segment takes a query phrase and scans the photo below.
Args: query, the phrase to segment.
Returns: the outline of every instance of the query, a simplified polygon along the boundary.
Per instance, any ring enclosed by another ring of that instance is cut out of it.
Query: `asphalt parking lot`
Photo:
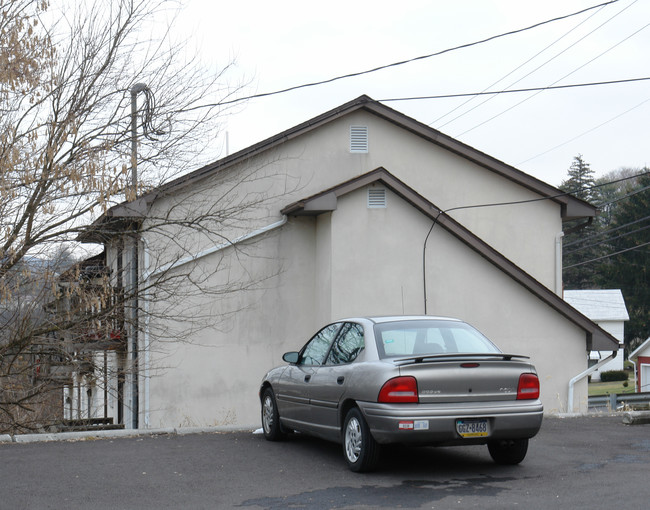
[[[296,434],[285,442],[270,443],[249,431],[208,433],[184,435],[166,434],[127,438],[111,437],[70,441],[0,444],[0,509],[64,508],[159,509],[163,508],[234,509],[343,509],[392,508],[421,509],[466,508],[604,508],[647,509],[650,496],[650,425],[624,425],[620,416],[618,417],[546,418],[539,435],[531,441],[528,456],[520,466],[506,467],[493,464],[485,447],[476,446],[449,448],[387,448],[376,473],[354,474],[348,471],[339,446]]]

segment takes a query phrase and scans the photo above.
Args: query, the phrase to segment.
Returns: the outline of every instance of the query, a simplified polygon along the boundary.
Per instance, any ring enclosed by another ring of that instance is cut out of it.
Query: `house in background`
[[[230,424],[246,426],[259,424],[258,384],[266,371],[281,362],[282,353],[301,347],[323,324],[340,318],[367,315],[426,314],[461,318],[477,327],[505,351],[530,355],[539,372],[543,402],[548,413],[587,408],[587,381],[582,378],[570,393],[568,381],[587,370],[590,350],[618,350],[618,340],[561,298],[561,245],[563,221],[596,216],[594,207],[363,95],[332,110],[107,211],[79,239],[105,245],[107,269],[128,289],[137,278],[140,317],[135,332],[127,333],[125,360],[133,360],[131,369],[123,371],[124,422],[135,427]],[[216,218],[207,228],[192,228],[196,218]]]
[[[650,338],[649,338],[630,354],[629,359],[635,363],[635,367],[637,386],[637,392],[650,392]]]
[[[107,271],[105,263],[106,254],[103,252],[76,264],[60,275],[57,282],[58,288],[55,299],[48,303],[48,312],[61,318],[70,313],[76,322],[73,327],[57,333],[58,362],[43,363],[42,370],[46,376],[55,379],[62,389],[63,405],[63,420],[68,421],[87,421],[105,419],[105,423],[123,423],[124,406],[122,384],[126,346],[121,336],[123,325],[119,324],[119,313],[102,314],[102,308],[110,307],[104,300],[103,279]]]
[[[624,346],[624,326],[629,317],[623,296],[619,289],[608,289],[606,290],[564,290],[564,299],[571,305],[593,321],[619,341],[619,346],[621,353]],[[612,370],[624,370],[624,357],[620,354],[596,369],[592,376],[592,381],[600,381],[600,373]],[[590,364],[594,365],[611,355],[613,351],[599,351],[595,350],[590,352]]]

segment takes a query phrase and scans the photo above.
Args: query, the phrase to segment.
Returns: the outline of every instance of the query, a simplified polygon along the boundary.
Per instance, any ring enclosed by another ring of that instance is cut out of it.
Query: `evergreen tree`
[[[590,202],[600,198],[596,190],[595,185],[594,171],[590,167],[590,166],[583,158],[581,154],[574,157],[573,161],[568,171],[568,177],[560,186],[561,190],[567,192],[580,199]]]
[[[580,264],[585,261],[597,258],[602,255],[602,247],[598,244],[593,244],[588,241],[598,234],[601,227],[597,220],[585,225],[584,218],[567,222],[564,226],[565,236],[563,242],[563,277],[564,287],[568,289],[586,289],[595,288],[595,273],[596,269],[593,264]],[[568,171],[568,178],[560,184],[560,189],[580,199],[590,202],[598,202],[601,197],[595,182],[594,173],[589,164],[583,159],[582,155],[577,155],[574,159]]]
[[[622,168],[611,172],[596,180],[600,201],[595,204],[599,207],[599,213],[597,219],[600,227],[604,230],[612,228],[613,219],[617,204],[621,200],[639,186],[637,175],[644,171],[632,168]]]
[[[643,175],[634,180],[636,186],[630,190],[613,205],[611,212],[612,218],[610,227],[603,242],[608,256],[597,264],[597,274],[596,283],[603,288],[621,288],[631,320],[625,324],[625,339],[629,349],[633,349],[642,341],[650,336],[650,172],[646,167]]]

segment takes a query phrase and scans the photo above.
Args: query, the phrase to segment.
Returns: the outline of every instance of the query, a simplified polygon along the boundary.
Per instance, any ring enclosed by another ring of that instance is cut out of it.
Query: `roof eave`
[[[357,98],[253,145],[160,186],[142,197],[149,203],[159,196],[174,192],[262,153],[339,118],[358,110],[364,110],[377,116],[497,174],[561,205],[561,213],[563,220],[596,216],[597,208],[577,198],[564,194],[556,188],[497,159],[484,153],[379,102],[363,94]]]
[[[151,202],[151,196],[145,195],[133,201],[120,203],[112,207],[91,224],[84,228],[77,236],[77,241],[84,243],[97,243],[102,244],[115,236],[139,227],[146,216]]]

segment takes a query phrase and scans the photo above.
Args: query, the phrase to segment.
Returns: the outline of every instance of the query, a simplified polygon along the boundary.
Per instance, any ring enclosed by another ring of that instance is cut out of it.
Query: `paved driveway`
[[[360,475],[348,472],[339,446],[298,435],[282,443],[268,443],[260,436],[246,432],[142,437],[27,444],[0,444],[0,509],[62,508],[69,509],[94,508],[152,509],[171,508],[240,509],[316,509],[391,508],[419,509],[512,508],[540,509],[557,508],[604,508],[647,509],[650,501],[650,425],[624,426],[620,417],[592,417],[588,418],[546,419],[538,436],[532,440],[528,456],[521,466],[505,467],[493,464],[485,447],[404,449],[395,447],[385,452],[378,472]]]

